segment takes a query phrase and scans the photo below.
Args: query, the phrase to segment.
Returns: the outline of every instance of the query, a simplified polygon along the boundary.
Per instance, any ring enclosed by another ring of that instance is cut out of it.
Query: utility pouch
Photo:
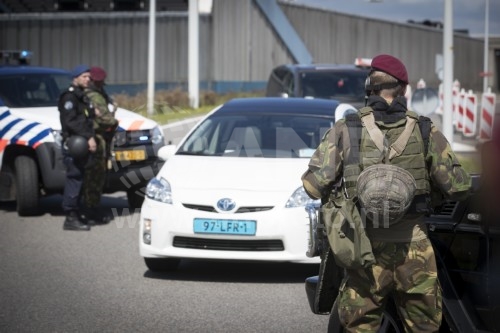
[[[331,195],[329,201],[321,207],[321,217],[326,228],[328,239],[336,264],[341,267],[348,269],[357,269],[370,267],[375,261],[370,241],[366,234],[363,222],[358,208],[352,198],[346,198],[344,191],[337,191]]]

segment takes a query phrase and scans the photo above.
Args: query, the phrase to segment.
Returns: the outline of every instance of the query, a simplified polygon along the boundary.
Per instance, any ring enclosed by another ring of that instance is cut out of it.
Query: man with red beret
[[[97,143],[97,150],[95,156],[94,163],[88,166],[85,174],[86,178],[84,184],[83,193],[84,203],[87,208],[86,217],[92,224],[96,224],[106,222],[106,216],[99,212],[98,208],[100,201],[105,181],[111,150],[112,139],[118,124],[114,114],[117,108],[116,105],[104,89],[106,76],[105,70],[100,67],[94,66],[89,69],[91,81],[85,91],[85,93],[92,103],[95,111],[94,125],[95,135]]]
[[[348,214],[361,216],[369,244],[364,243],[360,249],[372,249],[360,254],[354,253],[352,264],[344,260],[340,255],[351,248],[338,250],[339,244],[331,245],[336,264],[345,268],[345,276],[331,314],[330,325],[341,325],[349,332],[376,332],[381,325],[383,311],[390,297],[395,301],[401,324],[407,332],[438,332],[441,323],[442,313],[441,291],[438,282],[435,256],[428,236],[424,218],[442,199],[461,200],[467,198],[471,185],[470,176],[463,169],[445,137],[431,122],[429,118],[421,117],[407,109],[405,93],[409,80],[406,68],[400,60],[390,55],[382,54],[373,58],[365,85],[366,95],[366,107],[336,122],[333,128],[328,131],[309,162],[308,168],[302,177],[304,189],[312,199],[322,199],[322,209],[333,207],[331,203],[353,202],[354,212]],[[338,215],[330,214],[334,222],[324,219],[327,232],[340,232],[339,226],[331,225],[340,219]]]

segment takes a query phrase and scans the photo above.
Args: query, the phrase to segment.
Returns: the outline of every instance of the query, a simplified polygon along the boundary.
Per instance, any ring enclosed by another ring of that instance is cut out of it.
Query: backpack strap
[[[348,139],[343,148],[344,152],[344,158],[343,175],[342,180],[347,197],[351,197],[355,195],[355,187],[357,179],[361,171],[360,168],[360,152],[362,129],[362,123],[358,113],[354,114],[349,114],[345,116],[345,120],[348,131]]]
[[[377,125],[376,125],[374,116],[372,112],[370,112],[361,118],[361,123],[362,121],[363,125],[367,130],[371,138],[374,142],[377,147],[381,152],[385,152],[384,139],[384,135]]]
[[[416,123],[417,123],[416,119],[407,116],[405,128],[401,134],[398,138],[390,147],[391,148],[389,156],[389,160],[390,160],[395,157],[400,156],[405,148],[412,133]]]
[[[359,164],[360,158],[361,132],[362,134],[362,123],[360,118],[358,114],[348,114],[345,118],[346,125],[348,129],[349,136],[350,150],[346,157],[346,164],[349,165],[355,164]]]
[[[420,130],[424,145],[424,156],[426,156],[428,152],[429,140],[431,130],[431,126],[432,122],[430,118],[424,116],[420,116],[418,122]]]
[[[388,158],[391,160],[395,157],[400,156],[404,150],[412,133],[414,128],[417,121],[416,119],[408,115],[407,114],[406,119],[405,129],[403,131],[393,144],[391,144]],[[376,124],[373,112],[369,112],[364,114],[361,119],[363,125],[367,130],[371,138],[374,142],[379,150],[385,155],[387,154],[387,150],[384,144],[385,138],[384,134]]]

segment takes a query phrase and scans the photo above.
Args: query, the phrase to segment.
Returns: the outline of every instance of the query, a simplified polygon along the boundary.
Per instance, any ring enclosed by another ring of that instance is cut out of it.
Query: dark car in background
[[[350,104],[356,108],[363,107],[364,103],[365,92],[364,87],[369,68],[365,66],[328,64],[313,64],[309,65],[301,64],[285,64],[277,67],[273,69],[269,77],[266,88],[266,97],[300,97],[311,98],[334,99],[342,103],[346,103]]]

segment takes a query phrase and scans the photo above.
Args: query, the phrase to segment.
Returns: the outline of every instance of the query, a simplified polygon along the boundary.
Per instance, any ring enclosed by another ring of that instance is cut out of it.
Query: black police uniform
[[[95,112],[88,98],[81,87],[71,85],[60,97],[58,107],[60,114],[60,120],[62,128],[63,142],[73,135],[78,135],[88,139],[95,136],[93,125],[93,120],[95,117]],[[75,230],[88,230],[91,228],[82,221],[80,216],[79,207],[85,167],[87,163],[91,163],[92,155],[89,153],[86,157],[79,159],[71,157],[67,148],[66,144],[63,144],[63,160],[66,167],[66,179],[63,197],[62,207],[66,215],[66,219],[64,223],[64,229]]]

